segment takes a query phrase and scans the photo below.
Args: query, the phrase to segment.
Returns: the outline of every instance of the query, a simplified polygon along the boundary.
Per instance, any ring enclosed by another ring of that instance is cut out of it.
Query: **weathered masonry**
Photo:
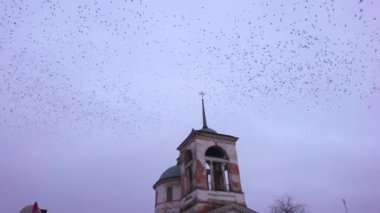
[[[203,96],[202,97],[202,105],[203,125],[202,129],[196,130],[193,129],[184,141],[179,145],[177,149],[180,153],[176,165],[169,168],[163,173],[153,187],[156,193],[155,208],[155,213],[204,213],[208,212],[215,213],[257,213],[247,207],[242,189],[235,145],[238,139],[237,137],[218,133],[215,130],[208,128],[206,118]]]

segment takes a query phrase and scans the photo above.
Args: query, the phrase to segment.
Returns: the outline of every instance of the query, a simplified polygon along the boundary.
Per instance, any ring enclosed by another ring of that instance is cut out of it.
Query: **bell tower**
[[[201,129],[197,130],[193,129],[183,142],[178,147],[179,155],[176,165],[169,168],[164,172],[153,186],[156,193],[155,209],[155,213],[233,213],[258,213],[247,207],[241,184],[236,148],[237,137],[219,133],[208,127],[205,110],[204,93],[201,91],[202,99],[202,115],[203,125]]]
[[[208,127],[206,117],[204,99],[204,93],[201,91],[202,99],[202,111],[203,125],[202,129],[196,130],[193,129],[184,141],[179,145],[177,149],[180,153],[180,158],[179,162],[181,178],[180,180],[181,188],[181,207],[180,212],[185,213],[202,213],[217,209],[227,205],[232,204],[246,210],[245,212],[252,211],[246,208],[245,198],[242,189],[240,178],[238,162],[235,144],[239,138],[232,136],[218,133],[214,130]]]

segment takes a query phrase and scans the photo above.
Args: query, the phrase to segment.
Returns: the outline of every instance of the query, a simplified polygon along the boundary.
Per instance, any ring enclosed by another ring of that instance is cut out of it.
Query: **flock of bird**
[[[177,93],[186,94],[203,89],[214,99],[234,101],[240,105],[257,105],[263,112],[271,105],[286,106],[307,100],[307,107],[339,105],[339,99],[352,96],[364,99],[380,92],[380,17],[375,8],[380,6],[377,1],[364,1],[350,2],[334,0],[313,1],[305,0],[279,1],[239,1],[230,5],[214,2],[193,1],[184,7],[172,1],[166,5],[144,1],[122,0],[100,1],[96,0],[74,1],[45,0],[31,3],[25,0],[0,0],[0,126],[45,124],[50,125],[73,125],[79,122],[81,126],[108,125],[112,126],[120,124],[129,127],[141,122],[136,128],[143,128],[147,122],[154,122],[160,118],[156,103],[162,103],[162,107],[175,102]]]

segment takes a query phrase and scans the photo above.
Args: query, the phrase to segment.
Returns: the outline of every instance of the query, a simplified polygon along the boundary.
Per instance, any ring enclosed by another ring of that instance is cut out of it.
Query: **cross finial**
[[[205,95],[206,94],[202,91],[200,91],[199,94],[201,95],[202,99],[203,101],[203,99]]]

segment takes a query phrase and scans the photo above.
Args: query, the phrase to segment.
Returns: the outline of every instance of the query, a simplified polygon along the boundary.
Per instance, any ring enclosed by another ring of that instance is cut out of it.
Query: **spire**
[[[204,97],[205,93],[202,91],[199,93],[202,97],[202,112],[203,122],[203,126],[201,130],[206,132],[215,133],[216,133],[216,131],[212,129],[211,129],[207,126],[207,122],[205,110],[204,101]]]
[[[205,94],[202,90],[199,94],[202,96],[202,108],[203,124],[203,129],[208,129],[207,123],[205,110],[204,103],[204,98],[203,98]]]

